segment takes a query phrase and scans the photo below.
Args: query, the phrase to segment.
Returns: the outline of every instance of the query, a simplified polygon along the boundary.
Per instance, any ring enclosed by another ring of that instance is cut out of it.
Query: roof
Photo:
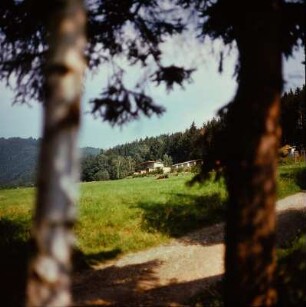
[[[142,165],[141,164],[151,163],[155,163],[157,161],[146,161],[138,164]]]
[[[153,161],[150,160],[148,161],[144,161],[146,162],[139,163],[139,165],[150,163],[163,163],[160,161],[155,161],[151,160]]]
[[[178,163],[171,165],[174,166],[179,165],[192,162],[202,161],[202,159],[194,159],[196,160],[191,160]]]

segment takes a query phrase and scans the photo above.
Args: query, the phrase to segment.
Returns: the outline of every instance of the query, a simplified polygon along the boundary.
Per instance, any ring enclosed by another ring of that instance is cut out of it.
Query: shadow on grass
[[[172,195],[167,203],[142,202],[137,205],[143,212],[142,218],[143,216],[142,226],[147,230],[151,232],[159,232],[167,234],[173,237],[179,237],[193,230],[219,222],[224,220],[225,212],[225,201],[219,193],[204,196],[200,196],[178,193]]]
[[[29,234],[29,226],[27,222],[11,220],[6,218],[1,218],[0,223],[0,231],[1,235],[0,240],[0,268],[1,306],[23,306],[25,299],[25,287],[27,267],[27,262],[29,255],[29,246],[28,242]]]
[[[297,172],[296,178],[296,182],[299,187],[304,190],[306,190],[306,167],[305,167],[301,169]]]
[[[306,304],[306,236],[304,231],[304,235],[301,235],[296,238],[287,249],[280,250],[279,253],[278,265],[277,284],[279,299],[278,306],[305,306]]]
[[[277,247],[280,248],[288,248],[288,244],[290,245],[295,238],[301,234],[306,233],[306,207],[304,210],[292,209],[288,209],[281,212],[277,215],[276,239]]]
[[[89,269],[91,265],[95,265],[101,263],[101,262],[114,259],[119,256],[122,252],[123,251],[119,248],[115,248],[115,249],[107,251],[103,251],[96,253],[86,254],[82,253],[79,249],[75,249],[73,255],[73,262],[75,270],[76,271],[81,271],[84,269]]]
[[[279,245],[278,254],[277,286],[279,298],[277,306],[306,306],[306,225],[306,209],[300,210],[289,209],[281,213],[278,218],[278,241]]]
[[[287,170],[286,170],[279,174],[281,178],[289,180],[293,180],[296,184],[296,185],[300,187],[301,189],[306,190],[306,167],[300,167],[296,168],[292,167],[294,168],[290,168]]]
[[[1,294],[0,298],[1,306],[12,306],[16,307],[25,305],[25,292],[26,287],[27,265],[30,255],[31,243],[29,243],[30,233],[30,225],[29,221],[16,220],[5,218],[0,218],[0,284]],[[80,272],[86,269],[89,269],[91,264],[95,264],[104,260],[108,260],[117,257],[121,252],[120,248],[109,251],[92,254],[84,254],[79,250],[75,249],[73,253],[73,263],[74,271]]]

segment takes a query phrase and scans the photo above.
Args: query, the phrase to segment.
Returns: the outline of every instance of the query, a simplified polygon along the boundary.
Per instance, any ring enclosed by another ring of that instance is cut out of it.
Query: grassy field
[[[162,180],[157,180],[153,177],[139,178],[100,182],[85,183],[81,184],[81,197],[78,206],[79,218],[76,226],[77,244],[79,252],[91,264],[115,257],[124,253],[139,250],[165,242],[170,238],[182,235],[197,228],[222,220],[224,215],[224,204],[226,200],[226,194],[224,183],[210,181],[202,186],[197,185],[191,188],[184,184],[191,179],[191,175],[182,174]],[[31,217],[35,192],[34,188],[20,188],[16,189],[0,190],[0,228],[1,234],[0,251],[11,249],[17,252],[19,247],[24,245],[29,236]],[[280,167],[279,176],[279,199],[299,191],[305,187],[305,165],[298,165],[284,166]]]
[[[279,199],[284,198],[284,197],[295,193],[302,190],[306,190],[306,163],[298,163],[296,164],[287,165],[283,165],[279,167],[278,186],[278,197]]]

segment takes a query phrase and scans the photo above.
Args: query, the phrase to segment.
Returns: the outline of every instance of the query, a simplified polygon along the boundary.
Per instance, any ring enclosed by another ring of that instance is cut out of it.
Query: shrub
[[[285,145],[279,149],[279,153],[278,151],[280,157],[283,158],[288,156],[291,146],[287,144],[288,145]]]
[[[131,177],[136,178],[141,178],[149,176],[148,175],[148,173],[141,173],[143,174],[140,173],[138,174],[133,174],[133,176]]]
[[[149,174],[154,175],[163,174],[163,169],[162,168],[158,168],[155,170],[150,172]]]
[[[98,171],[96,174],[95,172],[94,179],[97,181],[109,180],[110,178],[110,176],[107,170],[102,170]]]
[[[159,176],[155,179],[168,179],[169,177],[169,175],[168,174],[164,174]]]
[[[179,167],[178,169],[177,167],[177,173],[181,173],[185,170],[184,169],[183,167]]]

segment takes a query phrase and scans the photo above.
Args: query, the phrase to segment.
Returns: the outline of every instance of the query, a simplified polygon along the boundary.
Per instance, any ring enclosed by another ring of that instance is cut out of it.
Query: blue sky
[[[237,85],[233,77],[236,55],[234,51],[226,57],[223,74],[218,74],[218,50],[224,47],[220,44],[209,44],[205,47],[193,42],[188,43],[184,41],[176,43],[176,48],[166,44],[163,48],[165,54],[164,64],[180,63],[185,66],[197,68],[191,84],[186,84],[185,89],[177,87],[168,94],[163,87],[150,86],[149,93],[154,97],[156,102],[164,106],[168,110],[162,117],[143,118],[120,127],[112,127],[99,119],[94,119],[91,114],[85,114],[89,109],[88,101],[99,93],[106,81],[107,69],[103,68],[93,76],[87,73],[85,89],[82,102],[83,110],[80,138],[80,147],[89,146],[103,148],[108,148],[112,146],[148,136],[154,136],[164,133],[182,131],[191,125],[193,121],[199,126],[214,116],[217,110],[233,98]],[[13,92],[3,84],[0,83],[0,137],[31,137],[38,138],[41,134],[41,105],[33,100],[30,107],[25,105],[11,105]],[[301,63],[303,59],[303,53],[301,49],[288,61],[284,61],[285,89],[294,88],[304,85],[305,75],[305,68]],[[140,70],[136,67],[129,70],[130,72],[126,77],[131,86],[139,77]],[[123,67],[127,65],[122,62]]]

